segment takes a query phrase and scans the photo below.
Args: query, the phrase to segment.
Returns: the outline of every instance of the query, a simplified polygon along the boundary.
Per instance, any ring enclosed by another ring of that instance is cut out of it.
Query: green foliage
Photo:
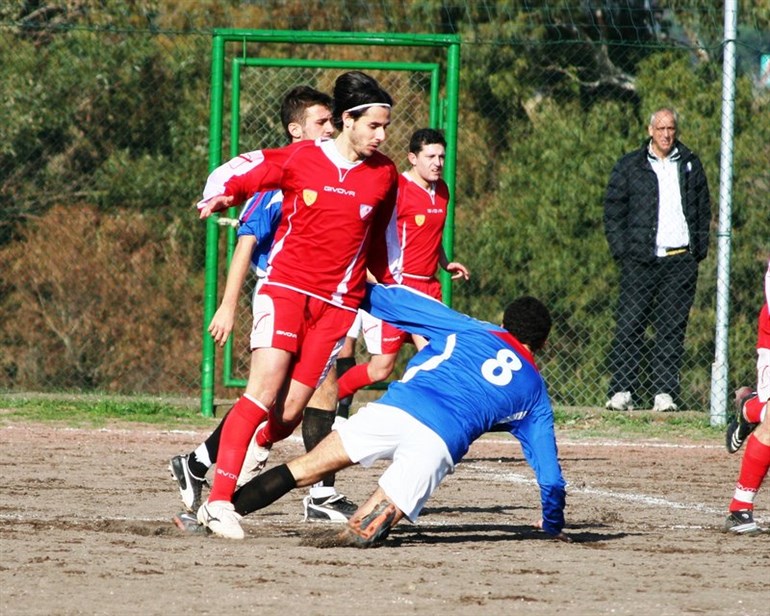
[[[41,49],[25,38],[3,37],[5,49],[0,62],[0,76],[14,94],[5,103],[4,112],[15,120],[0,126],[0,196],[13,200],[15,217],[41,213],[51,202],[39,195],[85,198],[106,207],[188,207],[196,196],[189,186],[190,175],[204,176],[207,167],[208,103],[204,94],[208,88],[208,45],[194,45],[183,52],[166,38],[140,33],[131,36],[85,31],[75,31],[56,37]]]

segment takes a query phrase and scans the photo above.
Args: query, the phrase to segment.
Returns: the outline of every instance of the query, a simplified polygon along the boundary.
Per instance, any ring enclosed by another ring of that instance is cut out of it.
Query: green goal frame
[[[459,95],[460,39],[458,35],[376,34],[340,32],[271,31],[222,29],[214,31],[212,52],[211,103],[209,134],[209,172],[221,165],[224,125],[225,76],[227,44],[236,49],[231,58],[231,84],[230,157],[238,156],[240,139],[240,82],[243,69],[249,67],[282,67],[406,71],[428,73],[430,77],[430,101],[428,126],[443,129],[447,143],[447,151],[444,174],[450,193],[443,243],[446,254],[451,260],[454,247],[454,206]],[[372,46],[431,47],[445,50],[444,90],[445,96],[441,97],[441,62],[391,62],[324,60],[285,58],[251,58],[247,56],[247,43],[279,43]],[[218,215],[207,218],[204,301],[202,337],[201,394],[201,414],[214,416],[216,376],[216,346],[207,329],[217,307],[218,289],[220,225]],[[224,347],[222,385],[226,387],[244,387],[247,381],[233,377],[232,336]],[[452,304],[452,286],[447,272],[441,272],[442,291],[445,303]],[[230,227],[227,232],[226,258],[229,265],[235,243],[235,229]]]

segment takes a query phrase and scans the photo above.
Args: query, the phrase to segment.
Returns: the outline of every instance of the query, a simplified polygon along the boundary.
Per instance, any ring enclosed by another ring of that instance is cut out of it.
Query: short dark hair
[[[375,104],[379,103],[385,105],[393,106],[393,101],[390,95],[379,84],[374,78],[360,71],[350,71],[339,75],[335,82],[333,96],[334,101],[333,114],[333,124],[339,131],[343,128],[342,113],[360,105]],[[355,120],[367,112],[367,108],[348,111]]]
[[[409,148],[409,152],[415,154],[419,154],[423,147],[427,145],[438,144],[446,148],[446,141],[442,132],[438,130],[430,128],[423,128],[415,131],[410,138]]]
[[[503,327],[522,343],[528,345],[533,352],[539,351],[544,345],[551,330],[552,320],[549,310],[540,300],[530,296],[523,296],[512,301],[505,309],[503,319]]]
[[[289,124],[294,123],[303,124],[308,108],[319,105],[332,109],[332,98],[328,95],[304,84],[293,88],[285,94],[280,111],[282,125],[290,141],[292,137],[288,130]]]

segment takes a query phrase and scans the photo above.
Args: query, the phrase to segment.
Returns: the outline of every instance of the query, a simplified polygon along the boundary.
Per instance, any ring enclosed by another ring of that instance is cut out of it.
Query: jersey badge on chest
[[[303,189],[302,193],[302,197],[304,202],[307,206],[312,206],[316,202],[318,194],[316,191],[308,189]]]
[[[422,214],[415,215],[415,223],[418,227],[422,226],[425,222],[426,218],[426,216]]]
[[[362,219],[366,219],[373,209],[373,206],[365,204],[360,204],[359,208],[360,218]]]

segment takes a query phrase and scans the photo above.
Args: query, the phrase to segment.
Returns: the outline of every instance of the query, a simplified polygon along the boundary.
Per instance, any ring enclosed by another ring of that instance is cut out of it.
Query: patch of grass
[[[102,427],[109,424],[121,423],[146,424],[172,429],[209,427],[219,420],[201,416],[197,399],[178,399],[135,396],[27,394],[0,394],[0,422],[57,422],[70,427]],[[709,441],[722,440],[725,428],[710,426],[708,413],[698,412],[656,413],[648,411],[617,412],[594,408],[568,407],[557,407],[554,412],[558,435],[579,438],[625,438]],[[227,405],[220,405],[217,410],[218,417],[222,416]]]
[[[193,407],[187,402],[171,402],[160,399],[121,397],[81,396],[77,395],[61,397],[42,395],[0,395],[0,420],[4,423],[24,421],[61,423],[69,427],[102,427],[108,424],[121,423],[138,423],[175,428],[209,426],[214,420],[202,416],[197,408]]]
[[[689,411],[682,412],[662,413],[647,411],[638,411],[622,412],[591,408],[561,407],[555,409],[556,427],[560,434],[584,438],[600,437],[609,438],[630,438],[635,437],[647,439],[685,439],[710,441],[723,438],[724,427],[711,427],[709,414]]]

